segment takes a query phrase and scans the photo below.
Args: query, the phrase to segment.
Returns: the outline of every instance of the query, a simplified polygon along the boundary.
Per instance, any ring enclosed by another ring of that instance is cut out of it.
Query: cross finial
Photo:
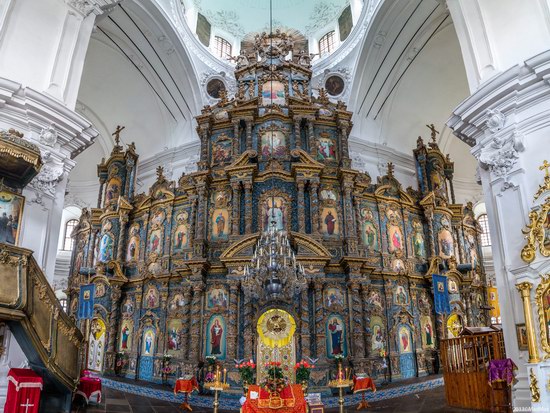
[[[430,129],[431,133],[431,138],[434,143],[436,143],[436,134],[439,134],[439,131],[436,130],[434,125],[433,123],[425,126],[428,127]]]
[[[119,146],[120,138],[120,136],[119,136],[122,130],[125,129],[125,126],[123,126],[117,125],[116,129],[114,133],[112,133],[112,136],[114,136],[116,146]]]
[[[540,171],[545,170],[545,176],[548,177],[550,176],[549,174],[550,162],[549,164],[547,160],[544,160],[543,164],[539,168]]]
[[[388,162],[387,167],[387,175],[391,177],[392,175],[393,177],[394,168],[395,168],[392,162]]]

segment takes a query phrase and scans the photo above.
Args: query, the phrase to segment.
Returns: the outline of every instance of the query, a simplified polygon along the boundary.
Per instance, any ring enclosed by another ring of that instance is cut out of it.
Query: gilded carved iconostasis
[[[201,153],[196,171],[169,181],[159,164],[155,184],[145,193],[137,193],[136,180],[139,156],[134,145],[120,145],[121,128],[115,132],[116,144],[110,156],[98,165],[100,188],[98,207],[84,210],[75,234],[76,247],[73,255],[69,284],[70,314],[77,316],[79,286],[89,281],[95,283],[94,331],[88,368],[152,382],[161,382],[167,354],[171,357],[170,381],[185,372],[197,371],[207,357],[214,357],[227,366],[229,383],[237,384],[233,360],[274,358],[274,348],[288,365],[305,357],[318,358],[318,366],[331,367],[336,356],[345,356],[356,368],[377,378],[386,355],[395,380],[431,373],[440,338],[457,336],[463,326],[487,325],[485,275],[480,251],[479,230],[471,206],[456,203],[453,185],[454,162],[438,148],[436,126],[427,124],[427,140],[419,137],[413,149],[418,189],[402,186],[390,161],[383,175],[376,178],[352,168],[349,146],[352,113],[323,88],[313,94],[310,57],[294,47],[293,38],[280,32],[256,37],[250,48],[242,52],[235,71],[237,89],[233,98],[222,88],[215,104],[205,106],[196,118]],[[256,241],[272,222],[278,231],[286,231],[307,280],[306,290],[274,300],[252,299],[243,288],[246,266],[254,255]],[[332,371],[328,367],[312,372],[312,385],[326,387]],[[448,300],[448,309],[437,312],[433,296],[442,293]],[[442,276],[442,291],[432,289],[432,275]],[[280,346],[271,347],[272,340],[283,340]],[[269,340],[270,330],[281,333]]]

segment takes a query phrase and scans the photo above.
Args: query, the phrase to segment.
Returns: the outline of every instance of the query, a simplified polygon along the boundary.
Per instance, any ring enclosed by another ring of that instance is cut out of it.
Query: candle
[[[349,379],[349,368],[346,368],[346,379]]]
[[[224,385],[226,382],[227,370],[228,369],[224,368],[224,377],[223,381]]]

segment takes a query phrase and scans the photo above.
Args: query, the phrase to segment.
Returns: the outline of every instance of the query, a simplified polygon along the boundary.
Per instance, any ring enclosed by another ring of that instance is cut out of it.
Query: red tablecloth
[[[194,391],[194,390],[198,390],[198,383],[195,377],[194,377],[190,379],[180,379],[176,380],[175,386],[174,389],[174,394],[181,393],[186,393],[188,394]]]
[[[259,407],[262,406],[268,406],[269,396],[270,393],[256,385],[250,385],[247,399],[242,407],[242,413],[271,413],[275,411],[278,413],[306,413],[306,402],[301,385],[297,384],[293,384],[288,386],[281,392],[280,397],[283,399],[284,407],[273,409],[269,407]],[[253,391],[257,392],[259,395],[259,399],[251,399],[249,394]]]
[[[97,403],[101,403],[102,388],[101,379],[93,376],[89,374],[83,374],[80,378],[79,384],[75,393],[84,397],[88,404],[91,397],[97,396]]]
[[[43,384],[42,378],[36,374],[32,369],[24,369],[12,368],[8,373],[8,390],[6,402],[4,408],[4,413],[33,413],[38,412],[39,408],[40,396]]]
[[[353,383],[353,392],[356,393],[371,390],[374,392],[376,391],[376,388],[374,383],[372,379],[367,377],[365,378],[355,378],[354,376]]]

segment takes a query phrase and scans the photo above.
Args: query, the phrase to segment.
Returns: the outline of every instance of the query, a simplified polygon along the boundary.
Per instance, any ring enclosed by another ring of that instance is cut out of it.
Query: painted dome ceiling
[[[237,38],[243,38],[247,33],[269,31],[270,26],[269,11],[270,0],[193,0],[193,4],[202,15],[213,25],[229,33]],[[336,21],[349,4],[349,0],[273,0],[273,28],[290,29],[295,29],[307,37],[322,29],[332,22]]]

